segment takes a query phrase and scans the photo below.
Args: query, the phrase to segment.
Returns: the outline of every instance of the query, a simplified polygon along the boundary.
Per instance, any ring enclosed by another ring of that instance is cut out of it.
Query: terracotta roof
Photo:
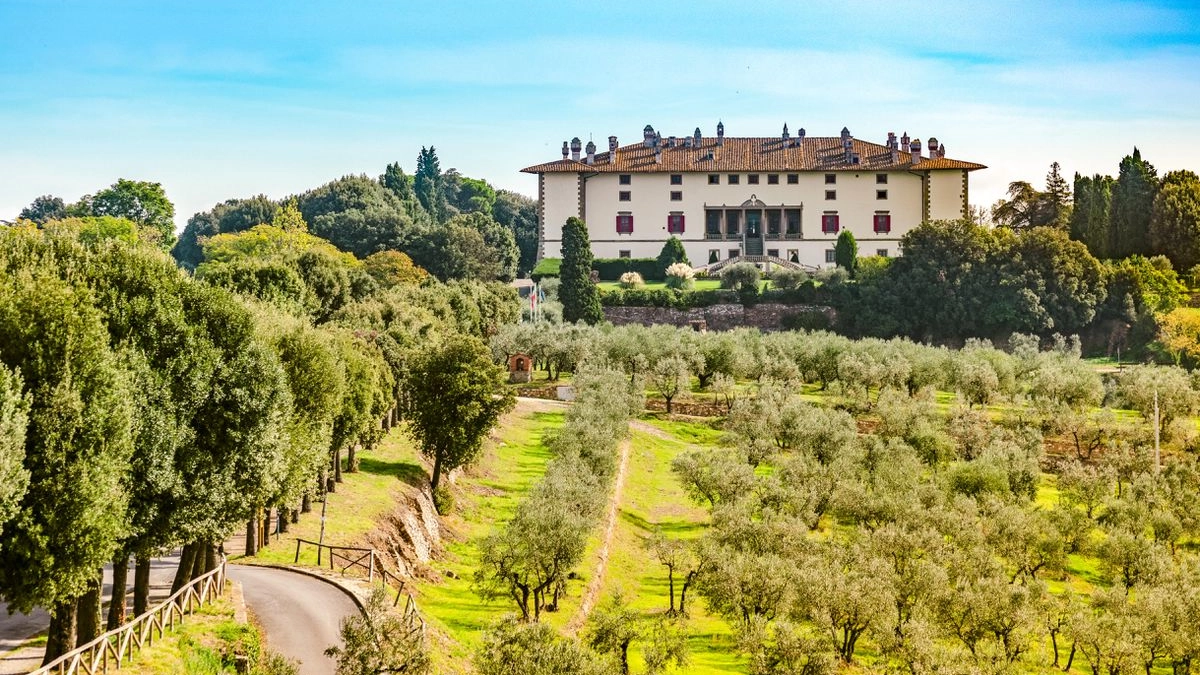
[[[980,164],[947,158],[921,158],[914,166],[910,152],[898,150],[898,162],[893,163],[891,151],[885,146],[856,139],[851,140],[852,151],[859,156],[859,164],[847,162],[841,137],[807,137],[797,145],[793,137],[786,148],[781,138],[725,137],[722,145],[718,146],[716,137],[702,139],[699,147],[685,147],[681,139],[673,149],[663,141],[661,162],[655,162],[655,149],[646,147],[640,142],[618,148],[614,161],[609,152],[597,153],[593,164],[566,158],[521,169],[524,173],[699,172],[738,172],[872,170],[927,170],[946,169],[975,170],[987,167]]]

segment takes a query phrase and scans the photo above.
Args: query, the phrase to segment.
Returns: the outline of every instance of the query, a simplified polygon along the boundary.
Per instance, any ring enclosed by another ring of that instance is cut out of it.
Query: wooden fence
[[[105,633],[94,640],[66,654],[35,671],[30,675],[67,675],[107,673],[110,666],[118,670],[124,662],[131,661],[136,650],[154,642],[156,630],[158,640],[187,614],[223,594],[226,580],[226,561],[223,556],[217,568],[195,579],[161,603],[123,626]]]
[[[403,616],[407,624],[424,634],[426,626],[424,621],[420,616],[414,597],[405,591],[405,580],[385,569],[379,552],[374,549],[343,546],[334,546],[297,538],[294,562],[299,563],[302,545],[306,544],[317,547],[317,565],[322,567],[323,551],[328,550],[329,569],[337,571],[339,567],[343,575],[350,570],[366,572],[368,581],[373,582],[377,577],[386,585],[394,587],[397,593],[392,606],[398,606],[401,598],[406,598]]]

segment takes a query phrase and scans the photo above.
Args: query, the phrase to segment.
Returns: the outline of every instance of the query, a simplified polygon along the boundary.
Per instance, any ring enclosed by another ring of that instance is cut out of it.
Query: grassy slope
[[[510,416],[500,428],[497,442],[491,445],[476,466],[457,480],[455,491],[456,503],[452,514],[442,519],[442,525],[451,535],[443,539],[447,554],[436,565],[443,578],[438,582],[418,581],[418,599],[424,616],[434,629],[451,638],[437,656],[438,673],[466,672],[464,665],[473,647],[477,645],[485,628],[516,607],[502,602],[484,604],[470,587],[478,558],[477,541],[511,518],[519,501],[541,476],[551,455],[542,438],[562,425],[562,412],[547,413],[518,413]],[[550,623],[561,627],[578,597],[563,602],[564,611],[547,618]],[[453,579],[445,574],[453,571]]]
[[[701,423],[651,421],[653,425],[668,434],[668,438],[638,430],[632,434],[632,452],[607,574],[601,598],[618,590],[631,600],[631,606],[648,614],[660,613],[668,608],[668,588],[666,571],[643,546],[656,527],[673,537],[688,538],[699,536],[705,530],[708,519],[707,510],[690,502],[670,470],[671,459],[695,444],[715,444],[719,432]],[[692,590],[688,599],[691,662],[684,672],[696,674],[746,672],[745,659],[736,653],[730,628],[726,622],[707,613],[702,599]],[[641,670],[641,650],[636,644],[631,651],[631,665],[634,673]],[[681,580],[676,579],[676,594],[680,589]]]
[[[164,673],[203,674],[222,672],[233,673],[232,653],[250,654],[253,661],[262,646],[261,633],[252,624],[239,624],[234,619],[234,611],[228,588],[225,595],[214,603],[198,609],[188,616],[162,639],[138,651],[134,662],[121,667],[120,672],[132,675],[148,675]],[[222,662],[222,655],[229,655],[227,664]]]

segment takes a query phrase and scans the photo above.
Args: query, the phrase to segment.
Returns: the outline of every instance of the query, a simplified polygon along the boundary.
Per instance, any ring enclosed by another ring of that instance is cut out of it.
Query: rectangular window
[[[798,174],[787,174],[787,184],[792,185],[798,184]]]
[[[740,183],[740,176],[737,174],[730,174],[727,178],[727,184],[732,185],[736,185]]]
[[[619,201],[626,202],[631,201],[631,191],[619,191]]]
[[[787,249],[787,258],[790,262],[794,263],[799,264],[798,249]]]
[[[885,188],[884,190],[876,190],[876,196],[877,200],[886,200],[888,197],[888,192]]]
[[[728,249],[728,258],[737,258],[740,254],[740,249]]]
[[[800,234],[800,219],[801,213],[800,209],[788,209],[785,211],[786,229],[786,233],[789,235],[796,236]]]
[[[888,184],[888,175],[883,173],[876,175],[876,184]]]
[[[775,185],[779,184],[779,174],[768,174],[767,179],[767,183],[770,185]]]
[[[670,191],[670,201],[682,201],[683,197],[682,196],[682,191]]]
[[[740,234],[740,211],[726,211],[726,236],[736,236]]]
[[[751,174],[747,176],[748,180],[748,184],[759,184],[759,175],[755,174]]]
[[[619,174],[619,185],[631,185],[631,174]]]
[[[839,232],[840,224],[839,215],[835,214],[824,214],[822,217],[822,232],[826,234],[835,234]]]
[[[709,238],[719,238],[721,234],[721,211],[709,210],[706,213],[706,222],[705,231]]]
[[[888,249],[877,249],[876,253],[878,257],[887,258],[888,256]]]
[[[832,173],[827,173],[824,177],[824,181],[826,185],[836,184],[836,180],[837,178],[836,174]]]
[[[631,251],[629,250],[619,250],[619,258],[631,258]]]
[[[680,174],[672,174],[670,177],[670,185],[682,185],[683,181],[683,176]]]
[[[719,185],[719,174],[708,174],[708,185]]]
[[[633,231],[633,218],[632,214],[618,214],[616,217],[616,232],[619,234],[631,234]]]
[[[774,210],[770,210],[766,212],[767,222],[767,234],[771,236],[780,236],[781,218],[781,212]]]
[[[874,214],[874,233],[890,233],[891,229],[891,218],[889,214]]]
[[[710,249],[708,252],[708,263],[711,264],[718,262],[720,258],[719,251],[718,249]]]
[[[679,234],[684,232],[685,227],[684,215],[682,214],[673,213],[668,215],[667,220],[667,227],[668,233],[675,234]]]
[[[836,190],[825,190],[825,200],[836,200]]]
[[[825,262],[831,264],[836,263],[836,253],[835,249],[827,249],[825,252]]]
[[[778,258],[779,256],[779,250],[777,249],[769,249],[768,248],[767,253],[768,256]]]

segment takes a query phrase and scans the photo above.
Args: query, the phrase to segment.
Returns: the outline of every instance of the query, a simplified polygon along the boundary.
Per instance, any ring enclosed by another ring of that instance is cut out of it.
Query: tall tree
[[[376,180],[361,175],[344,177],[298,196],[297,205],[312,234],[330,241],[338,248],[362,258],[383,250],[404,250],[418,231],[414,219],[400,199]]]
[[[74,648],[75,605],[113,552],[122,533],[127,497],[121,482],[132,450],[132,418],[127,378],[108,346],[108,335],[88,292],[51,277],[9,276],[0,285],[0,360],[9,368],[19,368],[31,400],[25,447],[25,468],[30,474],[29,486],[0,543],[0,591],[12,609],[28,612],[36,605],[51,609],[51,627],[44,663]]]
[[[835,247],[835,259],[836,265],[845,269],[852,275],[856,272],[858,263],[858,249],[856,241],[851,231],[847,229],[841,232],[837,239]]]
[[[1083,176],[1077,173],[1074,180],[1073,205],[1069,222],[1070,238],[1083,242],[1094,257],[1103,259],[1111,257],[1110,253],[1112,237],[1111,231],[1110,211],[1114,178],[1097,174],[1091,177]]]
[[[1168,256],[1177,271],[1186,272],[1200,262],[1200,178],[1193,171],[1172,171],[1164,176],[1159,190],[1154,199],[1150,227],[1151,244],[1155,253]]]
[[[175,242],[174,229],[175,206],[167,197],[161,183],[120,179],[111,186],[98,192],[90,200],[90,215],[124,217],[152,230],[157,234],[159,246],[169,250]]]
[[[445,216],[445,209],[444,198],[441,187],[442,179],[442,174],[439,161],[433,146],[427,148],[423,146],[418,156],[416,170],[414,178],[414,192],[418,200],[427,211],[434,216],[436,221],[441,222]]]
[[[222,233],[235,233],[244,231],[261,224],[269,224],[274,221],[279,205],[264,195],[243,199],[231,199],[216,205],[210,210],[193,214],[171,251],[173,257],[183,266],[188,269],[193,269],[201,263],[204,258],[202,246],[207,239]]]
[[[380,177],[380,183],[402,201],[410,200],[414,198],[413,186],[413,178],[406,175],[398,162],[394,162],[387,165],[384,173]]]
[[[51,195],[38,196],[29,206],[21,211],[18,218],[28,220],[39,224],[43,224],[50,220],[59,220],[67,217],[68,213],[65,203],[61,198]]]
[[[518,275],[527,275],[536,263],[539,237],[538,230],[537,202],[523,195],[505,190],[501,190],[497,193],[492,216],[500,223],[512,231],[519,250]]]
[[[673,264],[678,263],[690,264],[681,240],[677,236],[672,236],[667,239],[659,253],[657,259],[657,267],[660,271],[665,271],[667,267]]]
[[[29,472],[24,467],[26,430],[28,422],[29,399],[23,395],[23,382],[19,374],[0,364],[0,535],[4,535],[4,524],[16,514],[29,484]]]
[[[1149,228],[1157,184],[1155,168],[1141,157],[1140,150],[1135,147],[1132,154],[1121,160],[1119,175],[1113,187],[1111,207],[1111,232],[1112,240],[1110,256],[1120,258],[1135,254],[1146,255],[1150,248]]]
[[[992,217],[996,223],[1015,229],[1021,229],[1035,226],[1040,224],[1041,217],[1039,212],[1042,205],[1042,194],[1027,181],[1016,181],[1009,184],[1007,192],[1008,198],[998,202],[992,209]]]
[[[598,290],[591,280],[591,267],[593,258],[586,224],[580,218],[570,217],[563,228],[562,257],[559,296],[563,306],[563,321],[570,323],[581,321],[590,324],[595,324],[603,320],[603,313],[600,303]]]
[[[472,462],[481,451],[483,440],[502,414],[512,407],[514,399],[510,390],[504,387],[504,371],[492,362],[490,350],[478,338],[462,336],[440,345],[432,345],[415,359],[407,378],[408,397],[405,414],[411,433],[421,448],[422,453],[433,462],[431,487],[436,496],[443,474]]]
[[[1070,220],[1072,204],[1072,196],[1071,187],[1061,173],[1061,166],[1056,160],[1051,166],[1046,178],[1046,188],[1043,194],[1045,225],[1063,229],[1068,227]]]

